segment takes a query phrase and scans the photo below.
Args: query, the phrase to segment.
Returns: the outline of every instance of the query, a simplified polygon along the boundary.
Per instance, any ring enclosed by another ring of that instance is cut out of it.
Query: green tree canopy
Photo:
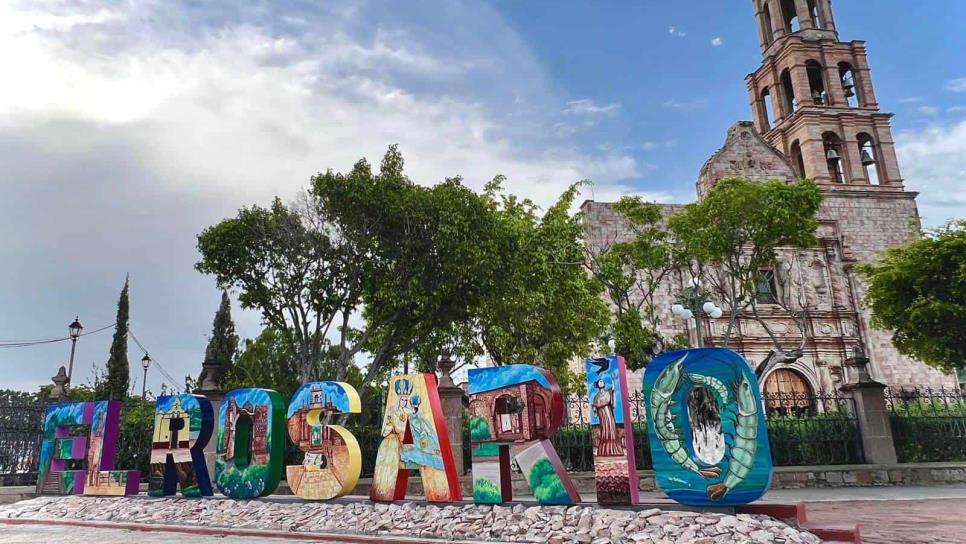
[[[952,371],[966,367],[966,221],[957,221],[933,231],[923,238],[887,251],[878,261],[861,265],[857,268],[867,283],[865,302],[873,310],[873,326],[894,331],[893,341],[900,353],[917,358],[930,365],[945,371]]]
[[[800,326],[799,347],[791,349],[783,346],[766,321],[759,316],[755,285],[762,280],[762,270],[774,268],[779,248],[807,248],[816,246],[817,213],[822,201],[821,190],[810,179],[790,184],[780,180],[754,181],[743,178],[729,178],[720,181],[698,202],[687,206],[669,219],[669,228],[676,244],[676,261],[711,290],[728,314],[729,322],[724,341],[727,346],[738,317],[756,320],[765,328],[775,345],[774,353],[788,360],[800,357],[805,338],[804,309],[796,309],[785,300],[776,300]]]
[[[312,370],[320,360],[325,334],[343,311],[351,312],[358,303],[360,278],[353,260],[352,248],[334,241],[329,233],[311,228],[299,213],[275,199],[270,208],[255,206],[241,209],[237,216],[206,229],[198,236],[198,248],[202,259],[195,265],[199,271],[214,275],[220,288],[238,288],[241,307],[258,309],[267,325],[277,331],[289,331],[294,341],[297,376],[302,382],[310,381]]]
[[[326,173],[313,178],[311,193],[315,216],[328,218],[338,229],[339,235],[351,246],[365,249],[355,266],[361,269],[363,328],[348,335],[348,317],[342,322],[342,357],[351,356],[365,348],[371,359],[366,376],[367,382],[394,363],[457,324],[466,321],[493,284],[496,271],[493,265],[496,254],[496,221],[485,200],[479,195],[462,185],[460,178],[450,178],[430,188],[415,184],[403,173],[403,158],[392,146],[383,159],[378,175],[374,174],[365,160],[358,162],[349,174]]]
[[[253,206],[199,234],[198,247],[202,257],[197,270],[214,275],[222,288],[237,287],[243,307],[259,309],[267,326],[290,333],[298,361],[299,378],[303,383],[312,379],[331,338],[338,351],[333,379],[343,379],[355,354],[366,351],[371,361],[364,381],[369,382],[390,364],[414,350],[437,332],[465,320],[492,283],[496,222],[484,198],[463,186],[457,177],[428,188],[414,183],[404,174],[402,155],[391,146],[376,174],[363,159],[347,174],[328,172],[314,176],[309,192],[296,206],[285,206],[277,199],[269,209]],[[360,312],[364,319],[363,327],[353,328],[349,320]]]
[[[95,397],[100,400],[110,399],[123,400],[127,399],[130,384],[129,375],[129,366],[127,348],[127,337],[129,333],[129,282],[127,278],[118,299],[115,329],[106,368],[106,377],[95,386]]]
[[[590,345],[605,328],[609,312],[601,296],[602,288],[584,269],[583,237],[584,231],[580,215],[569,212],[577,193],[578,185],[571,186],[541,217],[535,204],[503,193],[501,187],[504,178],[499,176],[487,185],[485,194],[499,221],[499,258],[489,265],[496,265],[497,278],[494,289],[483,297],[475,316],[475,322],[481,342],[492,359],[498,364],[533,363],[553,371],[564,388],[571,374],[569,364],[575,356],[585,356]]]
[[[660,206],[637,197],[623,197],[613,207],[622,216],[631,233],[630,238],[604,240],[597,246],[587,246],[587,267],[604,288],[613,306],[613,314],[607,336],[614,341],[614,351],[625,358],[630,369],[643,368],[665,345],[657,330],[660,324],[653,297],[672,268],[671,252]]]

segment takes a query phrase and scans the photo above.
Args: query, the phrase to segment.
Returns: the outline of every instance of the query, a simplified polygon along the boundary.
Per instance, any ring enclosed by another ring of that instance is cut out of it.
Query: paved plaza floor
[[[171,544],[175,541],[179,544],[245,544],[249,543],[268,544],[308,544],[309,541],[244,537],[234,537],[204,536],[184,534],[160,533],[94,528],[31,525],[15,526],[0,525],[0,541],[4,544],[36,544],[40,543],[75,544]],[[319,544],[318,540],[311,544]]]

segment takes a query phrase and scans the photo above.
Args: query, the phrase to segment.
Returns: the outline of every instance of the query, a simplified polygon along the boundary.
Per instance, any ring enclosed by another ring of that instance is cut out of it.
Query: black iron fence
[[[774,465],[786,466],[844,464],[856,464],[864,461],[853,399],[835,394],[767,393],[762,396],[766,412],[770,446]]]
[[[835,394],[770,393],[763,395],[767,417],[767,425],[773,461],[776,466],[836,464],[855,464],[864,462],[853,399]],[[567,424],[554,435],[552,439],[562,460],[567,468],[576,471],[593,470],[593,462],[590,427],[590,408],[586,397],[569,397],[566,402]],[[641,470],[652,468],[646,428],[647,409],[642,392],[634,392],[629,397],[630,419],[633,423],[637,468]]]
[[[31,395],[20,395],[4,392],[0,397],[0,486],[19,485],[32,485],[36,482],[43,421],[47,405],[45,401],[36,399]]]
[[[899,462],[919,462],[966,461],[966,392],[944,389],[917,388],[913,389],[896,388],[886,390],[886,401],[889,408],[894,442]]]

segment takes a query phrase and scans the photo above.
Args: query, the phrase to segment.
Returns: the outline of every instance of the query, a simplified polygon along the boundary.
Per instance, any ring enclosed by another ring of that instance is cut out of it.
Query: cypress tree
[[[222,291],[222,296],[220,306],[214,317],[212,331],[206,350],[205,359],[217,362],[220,366],[219,372],[220,380],[219,386],[224,387],[226,379],[230,372],[240,339],[235,332],[235,326],[231,316],[230,300],[226,291]],[[204,376],[202,372],[199,383],[203,380]]]
[[[123,400],[127,398],[128,392],[130,386],[129,365],[127,349],[127,340],[129,329],[129,280],[127,277],[119,298],[117,310],[116,326],[110,351],[109,359],[107,363],[105,379],[96,385],[97,399],[108,399]]]

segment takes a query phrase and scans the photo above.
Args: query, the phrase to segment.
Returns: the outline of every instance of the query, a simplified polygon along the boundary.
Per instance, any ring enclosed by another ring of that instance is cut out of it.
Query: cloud
[[[246,205],[294,197],[313,173],[330,168],[344,171],[362,156],[377,163],[389,144],[400,143],[410,176],[422,184],[459,174],[475,189],[498,173],[508,175],[507,189],[546,206],[574,181],[591,177],[600,193],[630,192],[624,182],[649,170],[623,150],[600,151],[564,137],[548,138],[561,111],[539,105],[563,103],[523,40],[497,12],[481,4],[446,8],[428,2],[394,14],[363,3],[274,5],[270,17],[264,5],[176,0],[115,3],[107,0],[42,4],[0,2],[0,61],[6,76],[0,90],[0,259],[1,329],[7,339],[56,336],[76,314],[90,330],[113,321],[117,296],[126,273],[132,274],[132,327],[160,364],[176,377],[197,373],[219,296],[211,279],[194,271],[196,234]],[[62,345],[0,352],[0,370],[18,369],[5,386],[32,389],[48,380],[67,357]],[[111,335],[104,333],[79,341],[74,382],[85,383],[93,363],[106,361]],[[234,307],[240,334],[253,337],[261,327],[258,314]],[[587,100],[584,117],[616,114],[619,104],[597,105]],[[148,387],[158,391],[159,379],[152,370]],[[131,361],[141,357],[132,346]]]
[[[936,116],[939,112],[939,108],[932,106],[925,105],[917,108],[916,111],[922,115],[931,116]]]
[[[716,38],[711,39],[710,44],[714,47],[718,47],[724,44],[723,39],[719,37],[714,37]]]
[[[696,98],[691,100],[680,101],[676,99],[669,99],[663,103],[663,107],[673,109],[687,111],[692,111],[702,109],[707,106],[708,102],[706,98]]]
[[[686,37],[686,33],[680,30],[675,26],[670,26],[668,30],[669,34],[672,36],[682,38]]]
[[[900,103],[918,103],[922,101],[922,97],[905,97],[907,98],[902,98],[897,101]]]
[[[948,113],[959,113],[966,112],[966,106],[953,106],[946,109],[947,114]]]
[[[647,141],[641,144],[641,149],[645,151],[652,151],[661,147],[665,148],[669,148],[673,147],[677,145],[677,140],[674,139],[670,139],[659,142],[653,141]]]
[[[918,200],[925,226],[935,226],[951,219],[966,218],[966,190],[962,183],[963,172],[966,172],[966,121],[947,124],[935,124],[920,130],[908,130],[897,132],[896,139],[898,156],[907,188],[920,192]]]
[[[966,92],[966,77],[961,77],[948,81],[945,86],[945,90],[953,92]]]
[[[604,105],[598,105],[590,99],[582,99],[568,102],[562,113],[570,115],[615,115],[620,109],[621,105],[618,103],[612,103]]]

